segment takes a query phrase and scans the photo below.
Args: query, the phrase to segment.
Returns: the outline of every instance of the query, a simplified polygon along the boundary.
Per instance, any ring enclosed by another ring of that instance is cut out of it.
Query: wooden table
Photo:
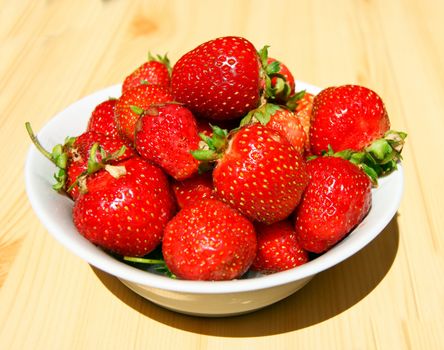
[[[444,162],[440,147],[444,147],[444,2],[439,0],[307,1],[136,1],[114,0],[62,1],[0,0],[0,152],[2,168],[0,177],[0,349],[253,349],[285,348],[292,349],[440,349],[444,343]],[[375,240],[355,256],[317,276],[304,288],[287,299],[260,311],[239,317],[212,319],[190,317],[162,309],[136,295],[114,278],[93,268],[55,241],[36,218],[26,198],[23,175],[24,160],[30,143],[23,124],[30,120],[37,131],[56,113],[83,96],[123,80],[126,74],[144,61],[149,50],[155,53],[168,53],[173,62],[201,42],[223,35],[242,35],[259,47],[269,43],[271,54],[287,64],[298,79],[323,87],[348,83],[362,84],[375,90],[384,98],[394,129],[406,130],[409,134],[404,153],[405,192],[398,214]]]

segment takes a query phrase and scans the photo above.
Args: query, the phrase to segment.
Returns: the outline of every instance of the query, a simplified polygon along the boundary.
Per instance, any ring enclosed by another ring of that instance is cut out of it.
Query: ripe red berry
[[[306,139],[307,137],[302,124],[295,114],[291,111],[283,108],[278,108],[270,117],[270,119],[266,126],[281,133],[300,154],[303,154],[305,149]]]
[[[158,85],[140,85],[125,92],[117,101],[115,113],[116,113],[115,118],[118,130],[122,137],[132,143],[134,143],[135,131],[135,126],[141,114],[153,104],[163,103],[172,101],[173,99],[168,88]]]
[[[310,133],[311,152],[317,155],[321,155],[323,151],[327,151],[330,146],[336,152],[347,149],[352,149],[358,151],[369,145],[372,141],[381,138],[390,127],[389,119],[383,102],[379,96],[373,91],[365,87],[354,85],[344,85],[337,87],[330,87],[325,89],[315,96],[313,103],[312,118]]]
[[[148,84],[161,85],[167,88],[171,87],[170,86],[170,71],[169,61],[166,55],[162,56],[159,55],[156,57],[149,55],[148,60],[141,65],[124,79],[122,86],[122,94],[129,90],[139,85]]]
[[[117,138],[120,138],[119,132],[118,132],[115,120],[115,107],[118,99],[109,99],[102,102],[96,106],[91,115],[87,127],[87,131],[94,131]]]
[[[299,120],[304,130],[306,136],[305,145],[305,150],[308,151],[310,150],[310,139],[309,139],[311,123],[312,115],[312,111],[314,96],[312,93],[305,92],[302,98],[297,101],[297,105],[295,111],[296,116]]]
[[[198,171],[199,162],[192,156],[191,151],[198,149],[200,140],[195,118],[189,110],[183,106],[178,104],[169,103],[161,105],[154,105],[145,110],[139,119],[136,125],[135,136],[135,145],[136,149],[142,157],[155,163],[165,170],[166,172],[177,180],[182,180],[190,177]]]
[[[212,180],[212,176],[211,172],[207,172],[202,174],[197,174],[190,178],[180,181],[174,181],[172,185],[173,190],[176,197],[176,200],[180,208],[183,208],[194,202],[202,200],[206,198],[215,198],[214,190]]]
[[[264,83],[261,77],[261,63],[256,50],[252,43],[241,37],[228,36],[219,38],[203,43],[180,58],[173,68],[172,75],[172,92],[176,100],[186,105],[196,116],[216,120],[236,119],[245,115],[248,111],[257,107],[260,102],[261,92]]]
[[[307,169],[310,176],[310,181],[305,191],[301,202],[296,211],[295,220],[295,227],[299,242],[304,249],[317,253],[321,253],[329,249],[351,231],[357,225],[361,222],[371,208],[371,181],[365,173],[349,161],[341,158],[328,156],[316,158],[307,163]]]
[[[77,137],[68,149],[69,154],[72,161],[81,162],[86,163],[90,157],[91,150],[94,144],[99,144],[102,151],[106,152],[108,154],[112,154],[117,152],[125,146],[124,152],[118,157],[112,161],[113,163],[127,159],[135,155],[133,149],[125,145],[122,139],[111,136],[94,131],[86,131]],[[101,161],[102,155],[98,149],[97,151],[97,160]]]
[[[242,276],[249,268],[256,254],[256,235],[253,225],[238,212],[227,205],[215,199],[205,199],[193,203],[183,209],[170,221],[165,229],[162,247],[163,255],[166,263],[171,272],[179,278],[193,280],[230,280]]]
[[[251,268],[264,274],[269,274],[286,270],[299,266],[307,262],[309,258],[307,252],[302,248],[297,239],[293,224],[290,220],[283,220],[270,225],[260,224],[255,225],[257,234],[258,246],[257,254]]]
[[[74,203],[73,214],[73,221],[80,234],[93,243],[115,253],[126,256],[142,256],[147,254],[160,244],[163,234],[163,230],[165,226],[175,213],[175,201],[166,176],[160,168],[138,157],[134,157],[119,163],[119,176],[113,175],[106,170],[101,170],[91,176],[87,183],[87,192],[80,194]]]
[[[290,215],[298,204],[308,181],[305,161],[297,150],[278,132],[257,123],[242,128],[233,135],[224,154],[218,161],[213,173],[214,186],[217,196],[222,200],[238,210],[250,219],[270,224],[284,219]]]

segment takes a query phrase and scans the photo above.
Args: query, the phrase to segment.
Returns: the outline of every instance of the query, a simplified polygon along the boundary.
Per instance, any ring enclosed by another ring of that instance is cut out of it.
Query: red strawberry
[[[66,182],[64,188],[67,193],[73,200],[77,199],[81,192],[77,182],[80,177],[87,171],[87,162],[76,161],[70,162],[66,170],[67,174]]]
[[[52,152],[47,151],[40,143],[33,131],[29,122],[25,124],[30,137],[37,149],[58,168],[53,177],[58,181],[52,186],[55,190],[69,195],[72,199],[76,199],[79,193],[79,188],[75,186],[80,175],[87,172],[92,173],[105,166],[105,163],[111,163],[123,160],[134,156],[134,152],[130,149],[123,148],[124,145],[121,139],[116,139],[110,136],[92,131],[88,131],[77,137],[68,137],[64,144],[58,144],[53,147]]]
[[[305,191],[301,202],[296,211],[295,220],[295,227],[299,242],[304,249],[316,253],[322,253],[330,248],[350,232],[354,227],[360,223],[369,211],[371,204],[371,182],[368,176],[354,164],[341,158],[328,156],[314,159],[307,163],[307,169],[310,176],[310,181]]]
[[[87,131],[77,137],[72,139],[69,144],[64,145],[69,158],[67,170],[67,177],[65,187],[64,187],[70,197],[75,200],[78,196],[80,192],[79,184],[80,176],[95,172],[107,164],[113,164],[118,162],[135,156],[134,150],[126,146],[121,138],[103,134],[95,131]]]
[[[373,91],[365,87],[354,85],[345,85],[337,87],[331,87],[323,90],[314,98],[310,134],[311,152],[319,156],[323,151],[327,151],[330,145],[334,151],[339,151],[347,149],[352,149],[358,151],[369,145],[373,141],[382,137],[390,127],[389,119],[383,102],[379,96]]]
[[[136,125],[135,144],[136,149],[142,157],[152,161],[161,167],[178,181],[189,177],[196,173],[198,169],[199,163],[192,155],[189,151],[198,149],[200,140],[195,119],[191,112],[182,105],[170,103],[162,105],[154,105],[145,110]]]
[[[235,119],[241,117],[251,110],[259,105],[264,84],[261,74],[261,61],[252,43],[242,37],[222,37],[204,43],[182,56],[173,67],[171,84],[173,94],[176,100],[185,104],[198,117],[220,120]]]
[[[264,274],[268,274],[286,270],[303,264],[308,261],[308,254],[300,245],[297,239],[293,224],[290,220],[283,220],[270,225],[259,224],[255,225],[257,236],[258,245],[257,254],[251,268]]]
[[[159,56],[155,57],[149,54],[148,61],[144,63],[129,75],[125,79],[122,86],[122,92],[124,93],[129,90],[137,86],[144,84],[150,84],[161,85],[168,88],[170,87],[170,65],[169,60],[167,56]]]
[[[169,102],[173,100],[172,96],[168,88],[158,85],[140,85],[125,92],[118,100],[116,106],[116,122],[118,130],[122,137],[132,143],[134,142],[135,128],[136,123],[143,111],[143,110],[147,109],[153,104]]]
[[[107,170],[102,170],[92,175],[87,184],[88,191],[79,195],[73,206],[73,221],[80,234],[93,243],[120,255],[137,256],[143,256],[150,252],[160,243],[165,225],[174,216],[175,202],[167,178],[161,169],[138,157],[134,157],[118,164],[117,175],[112,176]]]
[[[117,128],[115,120],[115,107],[118,99],[109,99],[102,102],[96,106],[91,115],[87,127],[87,131],[94,131],[117,138],[120,138]]]
[[[176,197],[176,200],[180,208],[183,208],[194,202],[199,201],[206,198],[215,198],[213,185],[212,180],[212,174],[209,172],[201,174],[197,174],[190,178],[186,179],[182,181],[174,181],[173,185],[172,187]]]
[[[268,65],[273,64],[273,62],[277,62],[279,65],[279,69],[274,75],[271,79],[271,84],[272,88],[276,89],[276,99],[285,101],[290,95],[294,94],[295,90],[295,81],[294,77],[286,65],[279,61],[274,58],[269,57],[267,60]]]
[[[104,151],[107,154],[115,154],[125,146],[124,152],[112,161],[117,162],[131,157],[135,155],[134,151],[130,148],[126,146],[120,137],[118,138],[100,133],[95,131],[87,131],[77,137],[76,137],[68,149],[69,154],[71,161],[86,163],[90,157],[91,150],[94,144],[99,144],[101,149],[97,149],[97,154],[96,156],[98,161],[102,161],[102,157],[100,150]]]
[[[221,157],[215,150],[193,152],[193,154],[200,159],[220,157],[213,172],[213,179],[216,195],[222,200],[238,210],[251,220],[255,220],[269,224],[282,220],[289,216],[298,204],[304,189],[308,181],[305,162],[299,152],[279,133],[260,124],[256,123],[242,128],[232,135],[227,146],[221,146],[227,148]],[[212,133],[218,135],[217,129]],[[214,142],[208,144],[215,146]]]
[[[278,132],[287,139],[290,143],[301,155],[305,151],[306,140],[307,136],[300,121],[292,111],[274,104],[267,103],[248,113],[246,117],[241,120],[241,125],[244,125],[250,122],[260,122],[267,127]]]
[[[313,105],[314,95],[304,90],[302,92],[301,90],[302,95],[301,97],[297,99],[296,104],[294,111],[298,114],[302,112],[308,112],[308,114],[312,114],[311,113]]]
[[[240,277],[248,270],[256,254],[256,235],[253,225],[238,212],[227,205],[215,199],[206,199],[190,205],[181,210],[167,225],[165,229],[162,247],[163,256],[168,267],[173,274],[180,278],[191,280],[229,280]]]
[[[308,151],[310,148],[310,141],[309,137],[311,124],[312,113],[312,109],[313,105],[314,95],[304,91],[302,98],[297,101],[297,105],[295,111],[296,115],[300,122],[304,130],[306,136],[305,145],[305,149]]]

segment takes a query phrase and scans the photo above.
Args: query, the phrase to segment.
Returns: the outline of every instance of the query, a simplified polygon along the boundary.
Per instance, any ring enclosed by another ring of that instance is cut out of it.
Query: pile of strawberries
[[[98,246],[129,261],[150,262],[150,253],[160,249],[163,258],[160,262],[177,278],[196,280],[226,280],[239,278],[250,269],[266,274],[286,270],[305,263],[312,257],[328,250],[349,233],[367,215],[372,203],[371,187],[377,185],[377,179],[395,169],[404,143],[405,133],[392,131],[385,107],[380,97],[370,89],[355,85],[328,87],[315,96],[305,91],[297,91],[293,75],[283,63],[268,56],[268,48],[257,51],[251,42],[241,37],[222,37],[204,43],[183,55],[171,69],[167,57],[151,57],[123,81],[121,97],[104,101],[97,106],[90,117],[86,131],[77,137],[69,137],[63,145],[57,145],[51,152],[45,151],[27,123],[28,132],[39,150],[57,166],[55,189],[68,195],[74,200],[73,221],[80,234]]]

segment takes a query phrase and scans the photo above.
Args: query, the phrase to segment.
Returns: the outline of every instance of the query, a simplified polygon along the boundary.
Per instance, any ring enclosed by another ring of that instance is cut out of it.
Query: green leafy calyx
[[[158,54],[156,55],[151,54],[151,52],[148,52],[148,61],[156,61],[161,63],[164,64],[168,71],[170,75],[172,70],[171,63],[166,52],[163,56]]]
[[[332,156],[346,159],[358,166],[370,177],[374,185],[377,185],[378,179],[382,176],[386,175],[397,169],[397,163],[403,159],[401,154],[407,135],[405,132],[390,130],[385,133],[383,137],[374,141],[367,147],[360,151],[349,149],[336,152],[329,146],[328,150],[323,153],[324,156]]]
[[[191,151],[191,153],[195,159],[205,162],[209,162],[214,161],[220,158],[227,147],[228,143],[228,131],[217,126],[211,125],[213,131],[211,137],[208,136],[203,133],[199,134],[201,140],[199,149]]]
[[[267,125],[272,115],[281,108],[280,106],[272,103],[265,103],[259,107],[253,110],[252,110],[241,120],[240,125],[241,127],[249,124],[255,121],[259,122],[263,125]]]
[[[59,191],[64,190],[67,178],[67,170],[69,158],[68,154],[68,150],[72,145],[76,138],[74,137],[67,137],[64,144],[58,144],[54,146],[51,152],[47,151],[43,146],[38,139],[36,135],[33,131],[30,123],[26,121],[25,127],[33,143],[39,152],[45,156],[49,160],[57,167],[54,177],[56,183],[52,186],[54,190]]]

